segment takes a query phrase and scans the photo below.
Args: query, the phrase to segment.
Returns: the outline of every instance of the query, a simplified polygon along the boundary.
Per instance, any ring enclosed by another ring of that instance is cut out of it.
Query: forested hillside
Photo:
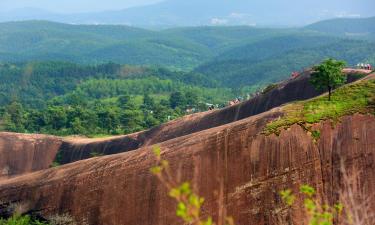
[[[36,19],[78,24],[130,24],[135,26],[156,28],[161,27],[173,27],[192,26],[213,25],[217,24],[230,25],[291,26],[301,26],[324,19],[347,16],[360,15],[363,17],[373,16],[373,10],[375,6],[372,0],[332,0],[328,1],[318,0],[314,1],[308,0],[293,1],[290,5],[281,0],[270,0],[266,1],[262,0],[240,0],[232,1],[224,0],[220,1],[216,0],[157,0],[153,4],[123,9],[109,3],[105,8],[109,7],[116,10],[102,11],[102,7],[93,12],[61,14],[38,9],[16,9],[8,12],[0,9],[0,21],[14,21]],[[87,5],[83,11],[89,11],[90,5]]]
[[[368,18],[362,18],[348,19],[344,18],[334,19],[318,22],[305,27],[308,29],[331,34],[338,36],[345,36],[353,38],[370,39],[375,40],[375,17]]]
[[[247,26],[229,27],[202,27],[178,28],[159,31],[153,31],[126,26],[100,25],[72,25],[40,21],[26,21],[20,22],[0,23],[0,61],[9,62],[41,61],[48,60],[67,61],[86,64],[94,64],[112,62],[121,64],[166,66],[174,69],[191,70],[205,63],[213,63],[211,61],[247,59],[252,63],[273,55],[277,55],[292,48],[296,51],[317,47],[313,50],[316,57],[322,59],[330,55],[320,50],[319,46],[334,44],[339,45],[345,45],[347,41],[339,38],[335,39],[326,34],[314,32],[304,29],[286,29],[256,28]],[[368,52],[352,49],[359,54],[363,54],[365,59]],[[359,44],[361,46],[375,44],[370,42]],[[236,63],[239,70],[247,69]],[[367,22],[364,22],[362,29],[366,29]],[[304,63],[311,64],[316,62],[311,60]],[[337,52],[343,57],[347,54]],[[289,64],[285,60],[283,64]],[[272,50],[276,46],[275,52]]]
[[[173,37],[165,35],[161,33],[125,26],[103,26],[91,25],[93,26],[63,24],[44,21],[28,21],[26,22],[13,22],[0,24],[0,61],[7,61],[18,62],[40,60],[54,60],[69,61],[81,63],[96,63],[114,61],[112,62],[141,65],[161,65],[180,68],[190,68],[196,65],[202,60],[211,54],[205,47],[181,37]]]
[[[293,36],[286,36],[273,38],[264,40],[232,49],[223,53],[216,57],[211,61],[202,65],[194,70],[218,80],[225,86],[234,88],[250,86],[253,89],[259,86],[268,83],[276,82],[289,76],[292,71],[300,71],[320,62],[326,58],[338,58],[346,61],[350,65],[355,65],[359,62],[364,62],[375,63],[375,44],[371,42],[335,38],[331,37],[311,35],[297,35]]]
[[[262,90],[268,84],[280,81],[290,76],[293,71],[301,71],[329,57],[347,61],[350,66],[359,62],[375,63],[375,43],[369,40],[348,39],[345,35],[334,35],[314,30],[315,25],[307,29],[284,29],[256,28],[247,26],[225,27],[187,27],[154,31],[126,26],[82,25],[72,25],[40,21],[0,23],[0,105],[0,129],[21,132],[36,132],[66,135],[83,133],[87,135],[128,133],[148,128],[189,113],[207,110],[210,104],[225,105],[228,100]],[[369,24],[365,20],[364,27]]]
[[[129,133],[149,128],[189,113],[207,110],[207,104],[222,104],[235,96],[230,88],[217,88],[217,82],[197,73],[175,72],[164,68],[150,67],[141,67],[115,64],[111,63],[94,66],[84,66],[71,63],[55,62],[35,62],[23,64],[0,64],[0,79],[4,82],[0,83],[0,113],[2,120],[2,129],[18,132],[28,132],[49,133],[62,135],[75,134],[116,134]]]

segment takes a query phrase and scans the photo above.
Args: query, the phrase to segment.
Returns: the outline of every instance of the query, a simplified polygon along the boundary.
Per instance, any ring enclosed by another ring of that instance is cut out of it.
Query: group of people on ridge
[[[372,70],[373,69],[371,64],[369,64],[359,63],[358,65],[357,63],[357,68],[362,69],[368,70]]]

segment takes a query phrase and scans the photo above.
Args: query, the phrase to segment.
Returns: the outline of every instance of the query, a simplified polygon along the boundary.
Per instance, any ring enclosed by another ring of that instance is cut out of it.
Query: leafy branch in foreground
[[[308,225],[333,225],[334,221],[341,218],[344,206],[340,202],[332,206],[328,204],[323,203],[315,196],[316,192],[314,188],[308,185],[302,185],[299,190],[304,202],[304,208],[308,216]],[[281,197],[285,204],[290,207],[294,204],[296,197],[290,189],[288,189],[280,192]]]
[[[192,225],[214,225],[216,224],[210,216],[202,220],[201,209],[204,202],[204,198],[198,195],[192,188],[189,182],[180,182],[174,179],[170,171],[169,162],[161,158],[161,151],[160,147],[154,147],[153,152],[157,160],[158,164],[150,169],[151,173],[155,175],[159,180],[169,191],[169,196],[174,199],[177,203],[176,211],[176,215],[180,218],[185,222]],[[224,214],[218,213],[224,218],[219,218],[217,225],[234,225],[233,219],[228,217]]]

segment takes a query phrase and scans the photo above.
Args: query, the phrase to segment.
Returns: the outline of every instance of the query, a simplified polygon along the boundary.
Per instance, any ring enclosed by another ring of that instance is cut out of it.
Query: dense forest
[[[358,32],[361,22],[366,29],[370,26],[368,20],[349,20],[348,24],[356,23],[356,29],[345,26],[345,20],[320,22],[304,28],[286,29],[256,28],[247,26],[223,27],[194,27],[178,28],[155,31],[126,26],[102,25],[72,25],[41,21],[32,21],[0,23],[0,130],[21,132],[47,133],[61,135],[79,134],[92,135],[104,135],[130,133],[155,126],[159,124],[190,113],[208,110],[209,105],[224,106],[228,100],[258,91],[270,84],[288,78],[293,71],[301,71],[330,57],[347,61],[350,66],[361,62],[375,64],[375,45],[372,38],[373,29],[367,37],[350,39],[344,34],[334,34],[324,30],[326,23],[337,23],[340,30]]]
[[[284,36],[265,40],[232,49],[219,55],[209,62],[197,67],[195,71],[209,76],[220,81],[228,87],[249,86],[256,84],[265,84],[279,81],[282,78],[286,78],[290,75],[291,71],[299,71],[312,65],[319,63],[322,59],[330,57],[345,60],[351,66],[355,65],[359,62],[375,63],[375,44],[366,41],[358,40],[341,39],[313,34],[301,34],[293,36]]]
[[[338,36],[344,36],[352,38],[374,40],[375,38],[375,17],[368,18],[339,18],[322,21],[309,25],[305,28],[308,29],[331,34]]]
[[[84,66],[71,63],[55,62],[37,62],[22,64],[0,64],[0,77],[3,82],[0,86],[2,129],[17,132],[31,132],[56,134],[60,135],[81,134],[89,135],[130,133],[152,127],[192,112],[205,111],[210,104],[220,105],[234,96],[233,92],[230,88],[217,87],[216,82],[196,73],[174,72],[164,68],[128,66],[110,63],[96,66]]]

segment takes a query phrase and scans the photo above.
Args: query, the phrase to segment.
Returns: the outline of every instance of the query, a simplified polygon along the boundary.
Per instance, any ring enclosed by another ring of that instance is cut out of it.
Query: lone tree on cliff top
[[[345,77],[342,71],[346,64],[344,61],[340,61],[332,59],[328,59],[324,61],[319,65],[314,67],[313,68],[313,73],[312,73],[310,82],[313,84],[316,89],[323,90],[328,90],[328,96],[329,102],[331,99],[331,94],[333,89],[345,83],[346,81],[346,75]]]

